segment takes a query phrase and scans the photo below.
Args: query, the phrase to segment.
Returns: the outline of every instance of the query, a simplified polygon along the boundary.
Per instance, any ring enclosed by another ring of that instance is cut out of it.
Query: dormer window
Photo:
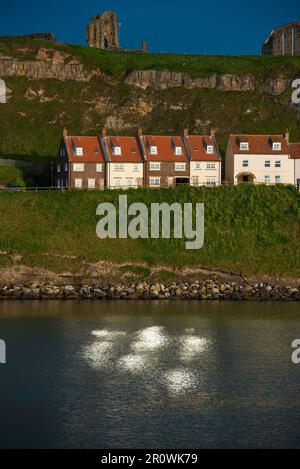
[[[76,147],[76,156],[83,156],[83,148],[81,147]]]
[[[114,147],[113,148],[113,152],[115,156],[121,156],[121,148],[122,147],[116,146]]]
[[[206,150],[207,154],[213,154],[214,149],[212,145],[208,145]]]
[[[198,146],[194,146],[194,151],[197,152],[199,151],[199,147]]]
[[[239,147],[240,145],[240,150],[247,151],[249,150],[249,142],[244,142],[240,141]]]
[[[153,155],[157,155],[157,146],[150,146],[150,154]]]
[[[134,154],[136,153],[136,151],[134,147],[131,147],[131,153]]]
[[[182,147],[176,146],[175,147],[175,155],[180,156],[182,155]]]
[[[281,142],[274,142],[273,141],[272,146],[273,151],[281,151],[282,147]]]
[[[98,148],[94,148],[94,153],[96,154],[100,153],[99,152]]]

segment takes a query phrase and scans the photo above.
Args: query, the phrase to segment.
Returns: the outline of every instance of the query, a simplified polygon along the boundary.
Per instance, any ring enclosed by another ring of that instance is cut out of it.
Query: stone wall
[[[300,55],[300,23],[292,23],[287,25],[280,28],[274,30],[266,42],[263,47],[263,55],[287,55],[291,56],[296,55]]]

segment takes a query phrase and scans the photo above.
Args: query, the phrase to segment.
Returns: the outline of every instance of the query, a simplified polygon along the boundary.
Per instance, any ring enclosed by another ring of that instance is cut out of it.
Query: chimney
[[[138,132],[138,136],[140,139],[143,135],[143,132],[141,127],[139,127]]]
[[[64,127],[63,132],[63,137],[67,137],[68,136],[68,132],[66,128],[67,127]]]
[[[212,128],[211,127],[210,133],[210,137],[213,138],[214,138],[216,133],[216,129]]]
[[[289,129],[286,129],[285,136],[285,138],[288,145],[290,142],[290,138]]]
[[[102,134],[102,138],[106,138],[107,136],[107,132],[106,128],[103,128],[102,131],[101,136]]]
[[[183,132],[183,137],[186,138],[189,136],[189,129],[185,128]]]

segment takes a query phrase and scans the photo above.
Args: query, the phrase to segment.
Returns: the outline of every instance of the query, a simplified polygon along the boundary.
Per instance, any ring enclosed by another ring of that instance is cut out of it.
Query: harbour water
[[[7,364],[0,364],[0,448],[205,448],[300,447],[300,365],[292,364],[292,341],[300,336],[300,314],[299,303],[229,302],[169,302],[1,301],[0,306],[0,338],[6,342]]]

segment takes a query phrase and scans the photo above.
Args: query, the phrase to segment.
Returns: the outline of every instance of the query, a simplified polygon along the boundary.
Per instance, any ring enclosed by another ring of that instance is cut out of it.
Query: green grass
[[[99,68],[107,74],[118,76],[131,70],[148,69],[162,69],[186,73],[191,76],[206,76],[216,73],[221,74],[225,73],[234,74],[253,74],[259,78],[277,72],[284,76],[288,76],[292,73],[300,72],[300,57],[244,56],[223,56],[219,55],[213,56],[201,55],[163,54],[151,53],[147,54],[128,52],[110,52],[78,45],[64,44],[58,44],[23,38],[16,38],[12,40],[0,38],[0,51],[7,55],[12,55],[22,59],[31,60],[35,59],[38,51],[42,47],[63,52],[79,59],[89,69]]]
[[[103,201],[118,204],[118,192],[78,192],[74,191],[57,193],[0,193],[0,248],[27,257],[30,261],[30,265],[44,266],[47,258],[47,266],[51,268],[51,257],[57,255],[62,257],[55,257],[55,271],[72,269],[73,261],[66,261],[63,256],[77,256],[81,262],[95,262],[102,260],[121,262],[129,262],[133,267],[135,262],[146,262],[149,266],[160,265],[183,267],[187,265],[232,271],[236,273],[293,277],[300,277],[300,257],[299,244],[300,222],[300,197],[295,188],[279,186],[269,187],[243,186],[239,187],[201,188],[187,188],[152,190],[128,190],[128,202],[144,202],[148,207],[153,202],[180,202],[205,203],[205,244],[202,250],[194,251],[186,251],[184,240],[130,240],[99,240],[96,236],[96,206]],[[134,273],[141,274],[134,268]]]

